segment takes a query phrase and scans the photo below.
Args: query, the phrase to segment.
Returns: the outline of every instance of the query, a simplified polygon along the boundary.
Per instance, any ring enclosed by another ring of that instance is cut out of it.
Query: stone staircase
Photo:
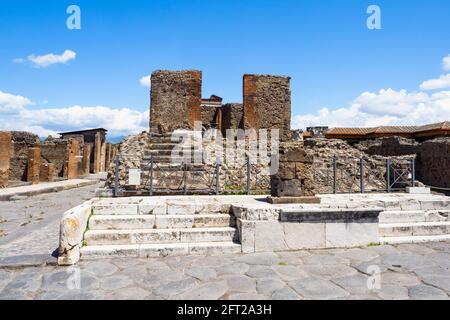
[[[434,241],[439,241],[450,240],[450,209],[444,208],[445,209],[422,210],[396,211],[385,211],[380,214],[379,221],[380,242],[392,244],[401,243],[416,243]]]
[[[88,229],[84,236],[84,245],[81,249],[81,256],[85,259],[109,256],[146,257],[157,257],[173,255],[202,254],[217,254],[241,252],[241,246],[238,242],[238,234],[235,217],[217,206],[205,205],[178,205],[159,207],[154,205],[151,209],[144,203],[132,204],[126,205],[118,205],[110,204],[106,206],[94,205],[92,214],[89,220]]]
[[[179,156],[172,156],[172,151],[183,139],[172,141],[172,134],[151,134],[149,149],[145,152],[141,166],[141,170],[148,173],[151,159],[153,159],[153,185],[155,189],[154,194],[167,195],[183,194],[185,191],[183,187],[185,182],[189,187],[186,193],[193,194],[212,193],[212,183],[213,178],[210,173],[206,168],[204,164],[194,164],[194,156],[201,156],[201,152],[195,151],[193,146],[188,146],[182,149],[185,153]],[[182,165],[183,161],[182,155],[190,152],[191,160],[186,166]],[[186,172],[186,179],[185,179],[182,172]]]

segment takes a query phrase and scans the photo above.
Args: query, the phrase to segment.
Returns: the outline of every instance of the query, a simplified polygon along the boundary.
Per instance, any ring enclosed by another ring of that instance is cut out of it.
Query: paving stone
[[[151,271],[152,270],[157,270],[161,269],[170,270],[170,268],[164,261],[156,260],[148,260],[150,261],[146,261],[145,264],[146,268]]]
[[[353,249],[348,249],[340,253],[336,254],[337,256],[352,260],[353,261],[358,261],[365,262],[373,260],[379,257],[379,254],[375,252],[363,249],[357,248],[351,248]]]
[[[432,275],[427,275],[429,276],[425,276],[421,277],[422,282],[428,285],[432,285],[432,286],[440,288],[446,291],[446,292],[450,292],[450,276],[447,275],[443,277],[444,276]]]
[[[117,271],[118,267],[113,264],[109,262],[103,261],[91,261],[93,262],[88,262],[84,265],[83,266],[83,270],[87,272],[94,274],[92,275],[102,276],[106,276],[111,275]]]
[[[371,291],[368,285],[368,282],[369,276],[361,274],[356,274],[356,275],[333,279],[332,282],[340,286],[353,295],[357,295],[366,294],[370,292]]]
[[[304,265],[333,265],[344,264],[348,264],[350,263],[349,259],[348,259],[327,254],[315,254],[317,255],[313,255],[302,258]]]
[[[249,253],[251,254],[246,254],[242,256],[237,260],[251,265],[266,265],[268,266],[277,264],[280,260],[278,256],[274,253]]]
[[[355,269],[345,265],[306,265],[302,267],[306,273],[313,276],[317,276],[328,279],[339,278],[354,275],[358,273]]]
[[[42,283],[42,290],[54,290],[63,292],[69,289],[78,287],[84,290],[94,289],[98,289],[100,285],[99,280],[93,276],[85,272],[76,269],[66,268],[68,269],[50,273],[44,275]],[[77,278],[79,275],[79,281]]]
[[[283,281],[278,279],[268,278],[263,278],[261,279],[257,279],[257,292],[266,295],[271,295],[276,291],[286,286],[286,283]]]
[[[393,272],[388,271],[381,274],[381,281],[382,285],[389,284],[387,285],[408,286],[415,286],[419,284],[420,284],[420,280],[415,276],[416,275],[403,273]]]
[[[60,300],[103,300],[104,298],[104,294],[103,292],[99,290],[93,291],[71,290],[60,295],[57,299]]]
[[[248,292],[248,293],[257,291],[256,290],[256,280],[244,275],[226,275],[228,276],[223,276],[222,279],[226,280],[230,291],[244,292]]]
[[[253,278],[267,278],[269,277],[278,278],[277,274],[276,273],[271,267],[267,266],[255,265],[251,265],[249,269],[246,273],[249,276]]]
[[[287,281],[292,280],[306,278],[310,276],[302,267],[303,266],[283,265],[275,265],[277,266],[272,266],[272,269],[278,274],[280,278]]]
[[[311,254],[307,251],[288,251],[286,252],[278,252],[276,253],[280,259],[280,263],[283,263],[291,265],[298,265],[303,264],[302,257],[310,256]]]
[[[288,283],[296,292],[305,298],[310,299],[329,299],[336,298],[345,297],[349,295],[349,293],[343,289],[329,281],[318,278],[306,278],[308,279],[295,280]]]
[[[394,254],[398,253],[397,248],[392,245],[381,245],[377,246],[373,246],[367,247],[365,249],[369,251],[375,252],[380,255],[393,254]]]
[[[145,275],[149,273],[151,273],[144,264],[139,264],[123,269],[120,273],[127,276],[136,281],[140,279]],[[155,271],[161,272],[161,269],[156,269]],[[165,271],[165,275],[169,272]]]
[[[105,293],[105,299],[110,300],[145,300],[150,296],[150,292],[141,288],[137,287],[129,287],[118,290],[114,290],[109,293]]]
[[[6,285],[11,281],[13,277],[13,273],[5,270],[0,270],[0,293]]]
[[[4,290],[0,292],[0,300],[31,300],[32,298],[24,292],[15,290]]]
[[[437,266],[432,260],[428,259],[424,256],[413,254],[407,253],[409,254],[389,254],[381,257],[382,263],[388,266],[397,266],[409,270],[413,270],[419,268]]]
[[[407,243],[408,244],[402,244],[396,245],[397,249],[401,250],[402,251],[407,251],[413,253],[422,255],[436,252],[436,251],[428,247],[423,245]]]
[[[177,281],[173,281],[162,285],[156,288],[154,291],[155,294],[165,296],[171,296],[180,294],[197,286],[197,282],[195,279],[191,278],[187,278],[182,280]]]
[[[223,266],[217,267],[215,269],[218,275],[237,274],[245,274],[249,269],[249,265],[245,263],[237,262],[238,263],[234,263]]]
[[[450,253],[438,252],[438,253],[427,254],[427,258],[431,259],[431,260],[441,267],[444,268],[450,269]]]
[[[22,291],[26,293],[38,291],[37,290],[41,287],[42,281],[42,276],[41,274],[31,273],[26,273],[22,274],[19,274],[16,276],[14,278],[4,289],[4,290],[8,290],[15,291],[13,290]]]
[[[101,288],[105,290],[115,290],[124,288],[133,284],[133,280],[126,276],[122,275],[114,275],[116,276],[111,276],[104,278],[101,279]]]
[[[443,291],[437,288],[430,286],[421,284],[416,286],[412,287],[409,288],[409,297],[414,300],[448,300],[450,299],[448,295]]]
[[[285,287],[275,290],[271,296],[271,299],[276,300],[299,300],[304,299],[296,293],[292,288],[285,286]]]
[[[213,268],[205,267],[194,267],[189,269],[185,272],[185,273],[190,276],[199,280],[204,281],[206,281],[217,278],[217,274],[216,272]]]
[[[357,270],[362,273],[370,275],[374,273],[373,272],[374,268],[378,268],[378,269],[380,273],[387,271],[387,267],[381,263],[382,262],[377,259],[372,261],[357,263],[359,262],[355,262],[351,264],[351,267],[355,268]]]
[[[228,297],[229,300],[266,300],[269,298],[265,296],[260,294],[254,293],[236,293],[238,294],[233,294]]]
[[[228,288],[226,281],[222,281],[214,282],[210,282],[200,286],[192,290],[190,290],[180,295],[177,295],[169,298],[179,300],[217,300],[223,296],[227,292]]]
[[[409,298],[408,293],[408,289],[405,287],[398,286],[392,285],[382,285],[378,294],[379,297],[384,300],[405,300]]]

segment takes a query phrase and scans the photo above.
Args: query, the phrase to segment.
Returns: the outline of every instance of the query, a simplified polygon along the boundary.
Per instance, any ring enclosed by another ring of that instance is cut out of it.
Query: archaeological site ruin
[[[450,201],[445,195],[450,186],[450,122],[417,127],[341,128],[314,127],[305,131],[291,130],[291,102],[290,77],[247,74],[243,76],[242,102],[225,102],[217,95],[202,99],[202,71],[184,71],[154,71],[151,76],[150,131],[126,137],[117,149],[117,154],[110,166],[105,188],[97,190],[98,197],[66,212],[62,218],[58,262],[63,265],[76,263],[80,259],[92,259],[111,256],[148,257],[191,254],[217,254],[231,252],[253,252],[364,246],[369,244],[435,241],[450,238]]]

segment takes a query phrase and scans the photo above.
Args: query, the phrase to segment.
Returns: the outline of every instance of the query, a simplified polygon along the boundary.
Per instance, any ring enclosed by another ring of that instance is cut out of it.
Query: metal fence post
[[[335,154],[333,157],[333,193],[336,194],[337,192],[337,183],[336,179],[337,175],[337,159]]]
[[[361,156],[360,161],[360,192],[363,193],[365,192],[364,187],[364,160]]]
[[[412,182],[412,187],[416,186],[415,185],[415,178],[416,180],[415,173],[415,159],[414,157],[411,161],[411,166]]]
[[[120,157],[121,156],[117,155],[115,161],[114,179],[114,188],[113,197],[117,197],[119,192],[119,173]]]
[[[387,192],[390,193],[391,191],[390,174],[390,172],[391,162],[389,158],[386,161],[386,176]]]
[[[151,155],[150,164],[150,186],[149,195],[152,196],[153,194],[153,174],[154,166],[153,155]]]
[[[250,159],[248,155],[246,155],[246,191],[249,196],[251,192],[251,168]]]
[[[187,195],[187,164],[185,163],[183,164],[184,174],[184,192],[183,190],[184,195]]]
[[[220,164],[218,163],[216,163],[216,187],[215,185],[216,189],[216,195],[219,195],[220,193]]]

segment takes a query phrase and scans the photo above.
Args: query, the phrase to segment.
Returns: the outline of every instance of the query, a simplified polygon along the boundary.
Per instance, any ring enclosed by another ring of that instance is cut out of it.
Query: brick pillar
[[[42,165],[41,163],[39,177],[40,182],[50,182],[54,181],[55,168],[55,164],[51,163],[43,163]]]
[[[107,143],[106,154],[106,162],[105,169],[108,170],[110,166],[112,159],[112,157],[113,147],[111,143]]]
[[[66,165],[67,171],[67,179],[74,179],[78,178],[78,160],[77,158],[79,150],[79,141],[75,139],[69,139],[68,148],[67,167]]]
[[[40,164],[41,166],[40,159],[41,161],[40,156],[41,152],[40,148],[33,147],[28,149],[28,153],[27,172],[27,181],[33,183],[31,184],[35,184],[39,183],[40,171]]]
[[[95,136],[94,151],[94,163],[93,168],[94,174],[99,173],[101,170],[101,146],[102,142],[101,135],[98,131]]]
[[[11,132],[0,132],[0,188],[7,187],[9,178],[9,171],[12,145],[11,140]]]
[[[100,170],[101,172],[105,172],[106,170],[106,143],[103,139],[101,147],[101,163]]]
[[[90,173],[90,160],[91,150],[91,146],[90,144],[86,144],[84,145],[83,156],[83,161],[84,175],[88,176]]]

